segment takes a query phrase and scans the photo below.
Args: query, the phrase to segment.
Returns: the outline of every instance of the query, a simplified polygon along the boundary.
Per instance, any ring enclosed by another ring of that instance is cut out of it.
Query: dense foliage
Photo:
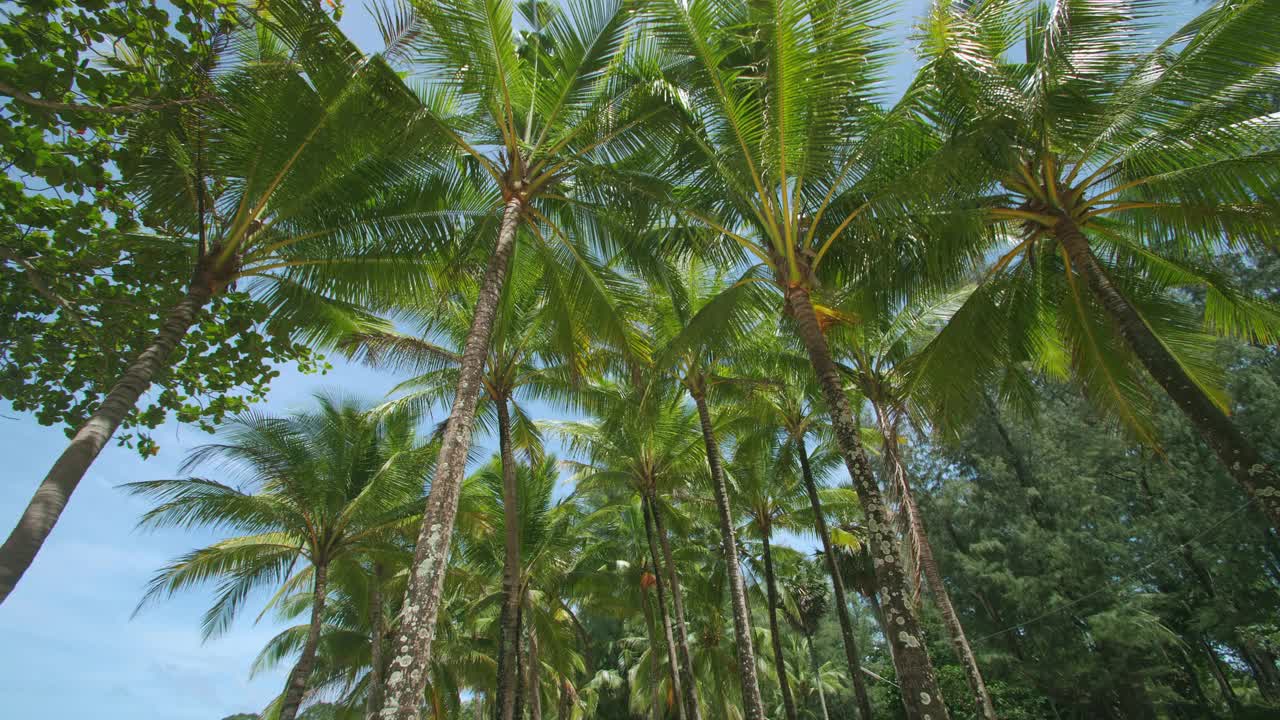
[[[15,588],[96,455],[117,429],[177,418],[218,428],[218,440],[194,452],[178,477],[126,486],[155,504],[143,526],[214,527],[230,535],[159,570],[143,602],[213,584],[205,636],[224,632],[256,600],[287,625],[252,662],[255,673],[288,665],[285,686],[259,717],[471,720],[904,718],[908,720],[1261,718],[1280,712],[1280,359],[1276,221],[1280,220],[1280,2],[1222,0],[1159,40],[1148,32],[1160,6],[1141,0],[936,2],[918,25],[919,69],[903,97],[883,102],[889,7],[873,0],[449,0],[381,2],[371,10],[386,47],[362,53],[317,2],[276,0],[250,5],[174,5],[176,14],[129,2],[62,7],[61,27],[22,4],[3,33],[6,185],[4,396],[43,422],[82,423],[0,552],[0,602]],[[319,396],[316,409],[282,417],[245,411],[286,358],[313,368],[327,347],[372,366],[413,372],[377,406]],[[151,382],[164,387],[152,405],[138,404]]]

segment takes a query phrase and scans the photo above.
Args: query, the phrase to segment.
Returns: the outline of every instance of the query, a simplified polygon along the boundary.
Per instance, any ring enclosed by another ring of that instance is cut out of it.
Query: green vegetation
[[[1162,6],[1142,0],[936,2],[915,24],[919,67],[902,98],[884,102],[892,6],[875,0],[384,0],[372,8],[385,48],[367,55],[340,32],[332,8],[305,0],[178,4],[168,10],[126,1],[7,8],[0,82],[6,218],[0,237],[0,396],[71,436],[0,551],[0,602],[18,584],[97,454],[112,437],[154,454],[146,432],[171,416],[219,433],[174,478],[125,486],[155,503],[142,525],[220,528],[229,537],[160,568],[143,602],[213,584],[205,636],[220,634],[251,601],[291,625],[267,644],[252,669],[291,668],[263,718],[672,719],[1252,718],[1280,713],[1280,358],[1280,150],[1280,1],[1222,0],[1164,39],[1149,32]],[[324,352],[412,374],[376,406],[319,395],[316,409],[284,417],[252,411],[282,361],[322,369]]]

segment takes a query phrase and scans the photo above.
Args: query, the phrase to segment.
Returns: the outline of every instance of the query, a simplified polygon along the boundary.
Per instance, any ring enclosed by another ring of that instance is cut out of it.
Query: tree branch
[[[160,102],[144,102],[107,106],[77,103],[68,103],[38,98],[0,81],[0,94],[8,96],[24,104],[60,112],[83,112],[107,114],[130,114],[150,110],[176,106],[189,105],[200,102],[200,98],[186,98]]]

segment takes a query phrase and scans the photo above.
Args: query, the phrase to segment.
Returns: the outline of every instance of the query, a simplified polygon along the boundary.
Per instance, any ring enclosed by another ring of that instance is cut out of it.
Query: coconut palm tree
[[[604,183],[592,170],[602,164],[623,162],[639,148],[636,141],[666,105],[647,102],[656,84],[644,81],[643,47],[635,42],[622,49],[634,35],[633,12],[620,0],[602,3],[579,0],[554,6],[537,2],[522,6],[519,20],[511,0],[450,0],[412,5],[401,2],[377,13],[391,53],[421,80],[419,117],[447,138],[494,190],[500,215],[496,240],[478,292],[471,325],[460,359],[457,387],[443,441],[440,468],[432,487],[417,548],[413,574],[387,692],[384,720],[416,718],[430,653],[440,592],[443,586],[455,516],[490,337],[511,253],[521,232],[537,254],[558,258],[584,288],[602,289],[584,234],[567,232],[567,219],[585,222],[595,213]],[[615,330],[613,340],[625,344],[625,327],[604,293],[593,304],[600,330]],[[658,141],[658,135],[644,132],[645,141]],[[517,34],[517,22],[530,31]]]
[[[517,249],[512,258],[513,277],[505,284],[494,322],[494,331],[482,378],[483,391],[477,409],[477,421],[496,428],[505,485],[502,507],[507,516],[502,525],[507,528],[503,611],[500,622],[498,701],[504,715],[516,712],[516,667],[518,632],[520,526],[515,447],[523,446],[534,462],[541,462],[541,439],[539,431],[520,401],[524,399],[555,399],[567,404],[575,398],[571,390],[585,357],[586,331],[577,325],[572,296],[542,294],[544,286],[559,287],[551,277],[557,270],[538,266],[545,259]],[[375,329],[351,334],[341,342],[345,350],[370,366],[420,372],[391,391],[408,391],[387,407],[406,405],[424,410],[448,405],[457,384],[461,354],[471,323],[476,288],[465,286],[442,302],[433,298],[430,306],[397,312],[400,317],[418,325],[414,333]]]
[[[328,573],[335,562],[394,549],[394,537],[415,523],[424,480],[436,456],[437,446],[417,441],[415,416],[403,412],[376,419],[352,401],[318,396],[319,410],[277,418],[245,413],[222,429],[226,441],[200,447],[185,460],[183,472],[209,466],[247,489],[200,477],[130,483],[124,487],[131,493],[159,503],[140,520],[143,527],[194,526],[228,527],[251,533],[227,539],[185,555],[156,573],[140,606],[210,580],[219,582],[217,599],[205,615],[202,627],[206,638],[226,631],[252,590],[276,584],[288,589],[310,585],[310,621],[298,660],[290,671],[280,709],[281,720],[294,720],[313,669],[329,594]],[[302,570],[293,571],[299,561],[306,563]]]
[[[620,491],[638,497],[643,513],[646,538],[655,572],[654,583],[659,613],[668,642],[668,661],[673,673],[672,685],[681,701],[681,714],[699,718],[697,705],[680,582],[662,518],[663,512],[659,498],[686,478],[697,474],[704,461],[700,438],[692,434],[698,420],[670,389],[639,383],[632,387],[604,383],[591,390],[590,406],[603,411],[601,420],[593,422],[560,422],[546,426],[566,439],[570,451],[587,459],[567,462],[577,471],[575,481],[584,492],[597,492],[616,501]],[[674,634],[665,599],[670,588],[676,615]]]
[[[806,563],[797,577],[791,579],[786,618],[803,635],[813,680],[812,686],[818,694],[824,720],[829,719],[825,695],[827,686],[824,682],[824,668],[819,663],[812,641],[820,620],[826,612],[829,600],[826,584],[815,566]]]
[[[1156,444],[1146,386],[1154,379],[1276,528],[1280,528],[1280,476],[1230,418],[1218,367],[1209,353],[1216,333],[1271,345],[1280,335],[1278,308],[1236,288],[1209,264],[1223,246],[1273,253],[1280,214],[1277,150],[1280,138],[1273,100],[1280,81],[1269,69],[1279,60],[1280,18],[1268,2],[1218,2],[1150,50],[1143,37],[1156,6],[1147,2],[1058,1],[1030,4],[986,2],[964,7],[938,4],[922,32],[932,106],[958,157],[983,172],[969,183],[990,221],[1011,239],[988,269],[977,291],[934,345],[933,358],[961,359],[946,382],[956,391],[972,382],[990,382],[998,365],[1029,360],[1077,379],[1094,402],[1119,418],[1143,440]],[[1186,290],[1204,294],[1202,318],[1169,296]]]
[[[784,0],[773,3],[666,0],[647,4],[658,40],[678,61],[671,63],[671,76],[684,90],[688,108],[683,144],[663,176],[668,182],[649,196],[698,232],[686,233],[690,242],[713,244],[710,251],[752,267],[742,282],[774,287],[817,376],[842,456],[869,520],[880,582],[894,629],[889,634],[908,718],[947,717],[920,626],[910,605],[890,517],[860,439],[856,420],[824,336],[814,298],[826,284],[863,286],[889,304],[909,287],[910,272],[920,261],[947,268],[949,242],[925,258],[919,239],[968,234],[976,225],[953,215],[945,226],[935,221],[939,211],[953,200],[948,174],[939,172],[938,142],[931,129],[918,122],[914,94],[886,112],[869,102],[882,72],[885,45],[879,31],[884,5],[856,0]]]
[[[422,163],[414,149],[428,143],[428,135],[408,114],[414,109],[400,81],[378,56],[364,57],[324,14],[287,0],[272,0],[258,16],[246,16],[223,52],[200,70],[207,75],[208,99],[164,113],[149,114],[132,129],[133,163],[123,169],[146,221],[156,234],[137,241],[187,247],[194,262],[191,278],[149,346],[134,360],[53,465],[0,550],[0,603],[7,597],[35,557],[84,474],[155,377],[164,369],[202,308],[239,283],[273,307],[269,327],[311,342],[324,342],[369,320],[359,310],[422,286],[429,276],[424,260],[443,246],[472,201],[465,188],[417,178]]]

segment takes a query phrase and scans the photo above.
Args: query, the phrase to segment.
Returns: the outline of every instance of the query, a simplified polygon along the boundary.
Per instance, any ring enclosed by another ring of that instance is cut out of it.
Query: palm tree
[[[124,169],[148,223],[159,235],[137,238],[137,243],[186,247],[194,259],[191,281],[169,312],[152,343],[130,365],[53,465],[0,550],[0,603],[9,595],[44,543],[80,480],[156,375],[163,370],[203,307],[240,282],[274,308],[269,324],[279,332],[319,343],[366,320],[356,304],[371,304],[421,284],[426,274],[421,261],[469,204],[464,192],[446,193],[437,184],[412,179],[420,163],[406,159],[426,139],[406,114],[413,109],[398,79],[378,57],[363,57],[326,16],[287,0],[273,0],[268,16],[248,16],[225,46],[231,48],[204,67],[209,99],[148,117],[133,129],[130,141],[137,151],[134,164]]]
[[[862,675],[861,655],[856,639],[843,577],[837,565],[827,521],[828,509],[824,508],[818,480],[841,462],[839,456],[826,451],[820,446],[811,454],[807,439],[812,435],[822,438],[830,437],[830,426],[814,397],[818,393],[811,378],[797,369],[797,364],[785,353],[776,352],[782,338],[766,337],[764,344],[774,348],[761,353],[761,357],[772,358],[757,371],[763,376],[773,378],[774,382],[758,387],[749,399],[745,413],[758,419],[758,430],[768,435],[779,435],[787,450],[796,457],[812,515],[812,528],[819,538],[826,569],[832,585],[837,618],[845,651],[846,664],[856,702],[863,717],[871,717],[870,702]]]
[[[592,407],[605,412],[599,422],[562,422],[547,426],[566,438],[571,453],[580,454],[586,461],[568,461],[577,470],[576,481],[583,492],[595,491],[616,499],[620,487],[638,497],[643,512],[645,533],[655,574],[654,584],[659,612],[667,639],[669,665],[673,673],[672,684],[689,718],[699,718],[679,576],[663,525],[660,495],[693,474],[704,461],[699,438],[690,439],[697,420],[669,390],[637,382],[638,387],[621,387],[602,384],[590,390]],[[676,616],[674,634],[668,612],[666,594],[670,587]]]
[[[829,599],[826,586],[814,565],[806,564],[799,575],[790,581],[790,602],[787,606],[787,620],[803,635],[813,679],[813,686],[818,694],[824,720],[829,720],[823,676],[823,667],[819,664],[812,641],[820,620],[826,612]]]
[[[288,677],[279,718],[293,720],[302,701],[314,666],[329,591],[327,575],[335,562],[388,550],[393,536],[414,524],[425,475],[436,455],[436,445],[417,443],[414,416],[402,412],[377,420],[353,402],[318,396],[319,410],[281,418],[244,414],[223,428],[226,441],[197,448],[184,463],[183,472],[207,465],[248,486],[246,491],[215,480],[196,477],[129,483],[127,491],[160,503],[141,518],[142,527],[191,526],[228,527],[252,533],[227,539],[187,554],[161,570],[151,582],[141,605],[209,580],[219,580],[218,599],[205,615],[202,627],[206,638],[227,630],[251,590],[274,584],[286,589],[311,585],[310,621],[300,655]],[[301,559],[307,566],[295,574],[294,566]]]
[[[531,30],[522,39],[516,34],[511,0],[450,0],[412,5],[402,2],[377,14],[392,55],[409,61],[411,72],[425,80],[418,117],[437,130],[491,185],[502,207],[497,237],[479,288],[470,328],[460,359],[457,388],[443,440],[441,460],[425,512],[386,697],[383,720],[416,718],[430,655],[438,603],[445,576],[458,498],[470,444],[472,427],[499,299],[519,230],[524,228],[536,253],[560,259],[581,288],[601,290],[596,267],[578,235],[564,230],[564,218],[585,221],[602,186],[588,171],[599,164],[622,161],[636,151],[639,134],[664,106],[645,102],[655,84],[640,81],[641,54],[633,44],[628,52],[619,52],[634,32],[631,10],[620,0],[602,3],[579,0],[554,7],[536,2],[523,6],[522,23]],[[625,342],[623,328],[606,294],[598,294],[595,305],[601,328],[618,330],[616,340]]]
[[[971,184],[989,220],[1014,240],[984,275],[980,287],[935,344],[935,358],[973,350],[947,382],[958,388],[985,381],[994,365],[1031,359],[1062,373],[1073,372],[1093,401],[1117,416],[1143,439],[1155,444],[1144,384],[1152,379],[1161,387],[1276,528],[1280,528],[1280,477],[1232,420],[1210,350],[1213,332],[1273,344],[1280,329],[1280,314],[1273,305],[1235,288],[1209,262],[1223,245],[1270,253],[1275,244],[1280,176],[1275,159],[1280,133],[1275,118],[1274,96],[1280,82],[1267,68],[1276,63],[1275,39],[1280,19],[1268,3],[1217,3],[1148,52],[1142,38],[1151,11],[1146,3],[1063,0],[1026,7],[992,1],[967,7],[938,5],[924,29],[924,47],[936,106],[948,108],[940,121],[966,165],[986,171]],[[1189,289],[1204,293],[1204,316],[1199,319],[1168,295]],[[1010,47],[1021,40],[1026,59],[1011,60]]]
[[[859,319],[846,323],[833,324],[829,334],[842,359],[841,366],[870,406],[881,435],[882,460],[889,493],[901,510],[896,513],[908,542],[909,555],[924,578],[943,620],[957,657],[963,665],[979,717],[995,720],[996,713],[976,658],[954,607],[938,566],[901,452],[904,421],[924,403],[912,395],[912,390],[927,387],[928,383],[916,382],[911,373],[916,350],[925,345],[968,296],[972,288],[966,288],[958,292],[941,294],[936,297],[916,296],[890,317],[878,316],[873,309],[860,309],[856,292],[844,305],[842,315]]]
[[[496,422],[504,484],[503,506],[507,528],[503,609],[500,624],[498,703],[503,717],[514,715],[516,707],[517,665],[519,632],[516,621],[520,596],[518,577],[520,548],[515,446],[524,446],[535,463],[541,460],[541,439],[537,428],[520,402],[520,398],[572,400],[571,388],[579,371],[572,363],[582,363],[585,330],[576,326],[574,297],[541,294],[541,286],[556,270],[538,268],[541,258],[516,250],[512,257],[513,276],[504,286],[494,322],[494,332],[482,378],[483,391],[476,417],[482,424]],[[393,389],[410,391],[389,404],[390,408],[405,405],[423,410],[448,404],[457,385],[461,352],[470,328],[476,288],[461,288],[442,303],[433,298],[431,306],[397,313],[416,322],[417,332],[410,335],[392,330],[373,330],[352,334],[341,342],[349,355],[357,356],[370,366],[409,369],[421,373]]]
[[[671,64],[673,80],[683,88],[690,108],[683,145],[665,176],[669,185],[650,196],[702,233],[688,233],[690,240],[733,245],[718,251],[738,262],[756,264],[742,282],[765,284],[771,279],[817,374],[840,451],[866,514],[892,631],[888,632],[908,718],[948,716],[908,594],[891,520],[860,439],[855,417],[825,338],[813,297],[825,283],[861,285],[888,304],[904,290],[904,265],[913,266],[920,237],[936,231],[945,236],[969,232],[973,225],[950,217],[946,227],[936,227],[936,207],[951,199],[947,174],[936,172],[936,142],[930,129],[917,122],[912,94],[898,107],[882,113],[870,104],[870,94],[881,73],[884,45],[878,33],[883,5],[852,0],[783,0],[773,3],[667,0],[648,4],[658,40],[679,60]],[[945,246],[927,259],[931,265],[948,260]]]
[[[795,515],[801,503],[807,503],[803,489],[775,443],[738,444],[726,471],[734,483],[734,495],[745,521],[744,529],[752,532],[761,540],[761,555],[773,658],[785,715],[790,720],[797,720],[797,713],[788,678],[778,614],[780,604],[771,542],[774,529],[786,529],[795,525]]]

